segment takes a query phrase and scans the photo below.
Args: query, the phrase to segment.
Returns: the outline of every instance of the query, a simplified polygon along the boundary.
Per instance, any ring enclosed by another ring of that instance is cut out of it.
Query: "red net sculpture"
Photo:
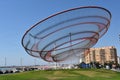
[[[93,46],[97,43],[98,39],[102,37],[107,31],[109,27],[111,18],[111,13],[106,9],[101,7],[93,6],[88,6],[84,7],[80,7],[67,10],[63,11],[48,17],[45,19],[37,23],[28,30],[27,30],[22,39],[22,45],[25,49],[28,54],[32,56],[44,59],[45,61],[52,62],[57,62],[62,61],[60,62],[71,61],[75,61],[79,59],[81,55],[80,54],[85,50],[92,47]]]

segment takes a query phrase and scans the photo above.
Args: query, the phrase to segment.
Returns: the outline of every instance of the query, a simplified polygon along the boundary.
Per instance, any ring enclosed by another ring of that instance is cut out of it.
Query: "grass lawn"
[[[98,69],[76,69],[74,70],[57,70],[41,71],[32,71],[19,73],[11,74],[0,75],[0,80],[120,80],[120,72],[115,72],[110,70]]]

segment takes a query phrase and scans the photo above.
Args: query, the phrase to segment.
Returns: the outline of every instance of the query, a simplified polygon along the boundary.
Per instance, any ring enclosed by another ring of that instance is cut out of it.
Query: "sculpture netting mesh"
[[[22,44],[28,54],[32,55],[32,56],[44,59],[45,61],[52,62],[70,62],[72,61],[73,63],[79,60],[81,56],[81,52],[82,54],[86,49],[90,48],[96,44],[99,38],[100,38],[106,33],[108,29],[110,24],[111,14],[109,11],[104,8],[100,7],[92,6],[88,6],[86,7],[82,7],[70,9],[53,15],[39,22],[30,28],[24,35],[22,39]]]

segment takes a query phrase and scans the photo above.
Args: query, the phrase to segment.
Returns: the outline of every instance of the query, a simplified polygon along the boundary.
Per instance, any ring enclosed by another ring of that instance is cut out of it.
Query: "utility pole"
[[[120,33],[119,35],[119,42],[120,40]]]
[[[34,59],[34,65],[36,68],[36,59]]]
[[[20,64],[22,71],[24,71],[23,62],[23,58],[21,56],[20,60]]]
[[[22,67],[22,57],[20,60],[20,64]]]
[[[5,68],[7,64],[6,56],[5,59]]]

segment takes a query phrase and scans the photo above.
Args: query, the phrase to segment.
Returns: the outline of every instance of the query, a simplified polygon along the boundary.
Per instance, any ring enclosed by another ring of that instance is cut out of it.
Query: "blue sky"
[[[103,7],[109,10],[112,14],[112,18],[110,27],[108,31],[98,42],[94,47],[113,46],[115,46],[117,49],[118,54],[120,57],[120,42],[119,38],[120,30],[120,3],[119,5],[120,1],[118,0],[0,0],[0,66],[4,66],[5,62],[5,57],[7,61],[7,65],[20,65],[21,57],[22,59],[22,64],[25,65],[33,65],[36,60],[36,64],[45,64],[46,62],[42,61],[44,60],[34,58],[28,55],[25,51],[21,44],[21,40],[26,30],[27,30],[33,25],[39,21],[51,15],[64,10],[77,7],[84,6],[89,6],[91,5]]]

